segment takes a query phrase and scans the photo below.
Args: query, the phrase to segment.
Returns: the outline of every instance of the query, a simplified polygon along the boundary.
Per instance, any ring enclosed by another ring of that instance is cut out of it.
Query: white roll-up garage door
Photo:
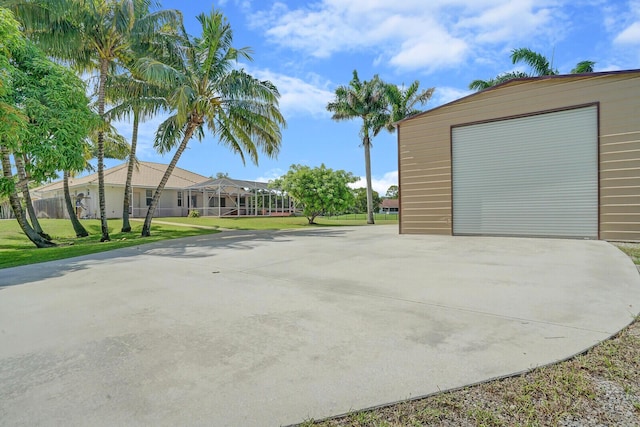
[[[454,234],[467,234],[598,238],[598,169],[597,106],[582,108],[465,126],[453,127],[452,133],[453,229]]]

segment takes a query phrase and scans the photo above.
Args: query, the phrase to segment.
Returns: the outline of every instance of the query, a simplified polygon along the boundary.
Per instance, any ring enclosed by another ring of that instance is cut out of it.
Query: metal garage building
[[[640,241],[640,70],[516,79],[425,112],[398,123],[400,210],[400,233],[435,234],[562,237]]]

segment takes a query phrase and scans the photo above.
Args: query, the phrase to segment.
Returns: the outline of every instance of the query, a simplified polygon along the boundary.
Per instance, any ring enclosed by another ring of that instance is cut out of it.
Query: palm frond
[[[594,71],[594,67],[596,63],[593,61],[586,60],[580,62],[571,70],[571,74],[591,73]]]
[[[542,55],[527,48],[520,48],[512,50],[511,57],[512,63],[515,64],[522,62],[526,63],[534,72],[536,76],[553,75],[558,74],[558,71],[552,68],[547,58]]]
[[[179,124],[177,118],[174,114],[160,124],[156,132],[154,143],[154,147],[159,153],[163,154],[170,151],[184,138],[185,124]]]

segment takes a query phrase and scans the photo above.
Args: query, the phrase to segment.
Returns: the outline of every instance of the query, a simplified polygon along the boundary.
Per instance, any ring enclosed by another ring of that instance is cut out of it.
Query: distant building
[[[398,199],[383,199],[380,205],[380,213],[389,214],[398,214],[399,210],[399,203]]]
[[[155,216],[162,217],[176,217],[188,215],[190,210],[198,210],[200,215],[225,216],[286,215],[292,212],[293,206],[288,196],[268,187],[268,183],[249,181],[234,180],[229,178],[213,179],[176,167],[162,192]],[[133,173],[132,181],[130,217],[145,217],[157,186],[165,172],[168,165],[150,162],[139,162]],[[82,177],[69,179],[70,192],[79,215],[83,218],[99,218],[98,185],[97,173]],[[69,217],[64,206],[63,180],[32,189],[36,211],[39,217],[62,218]],[[108,218],[121,218],[127,170],[127,163],[104,170],[106,214]]]

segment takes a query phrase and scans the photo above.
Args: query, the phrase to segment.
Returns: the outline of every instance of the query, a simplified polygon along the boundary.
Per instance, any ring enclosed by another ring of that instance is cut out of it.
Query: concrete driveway
[[[289,424],[410,398],[518,372],[569,357],[616,333],[640,311],[640,275],[629,259],[618,249],[603,241],[474,237],[399,236],[395,226],[302,229],[294,231],[229,232],[141,246],[85,257],[0,271],[0,403],[0,425],[187,425],[272,426]]]

